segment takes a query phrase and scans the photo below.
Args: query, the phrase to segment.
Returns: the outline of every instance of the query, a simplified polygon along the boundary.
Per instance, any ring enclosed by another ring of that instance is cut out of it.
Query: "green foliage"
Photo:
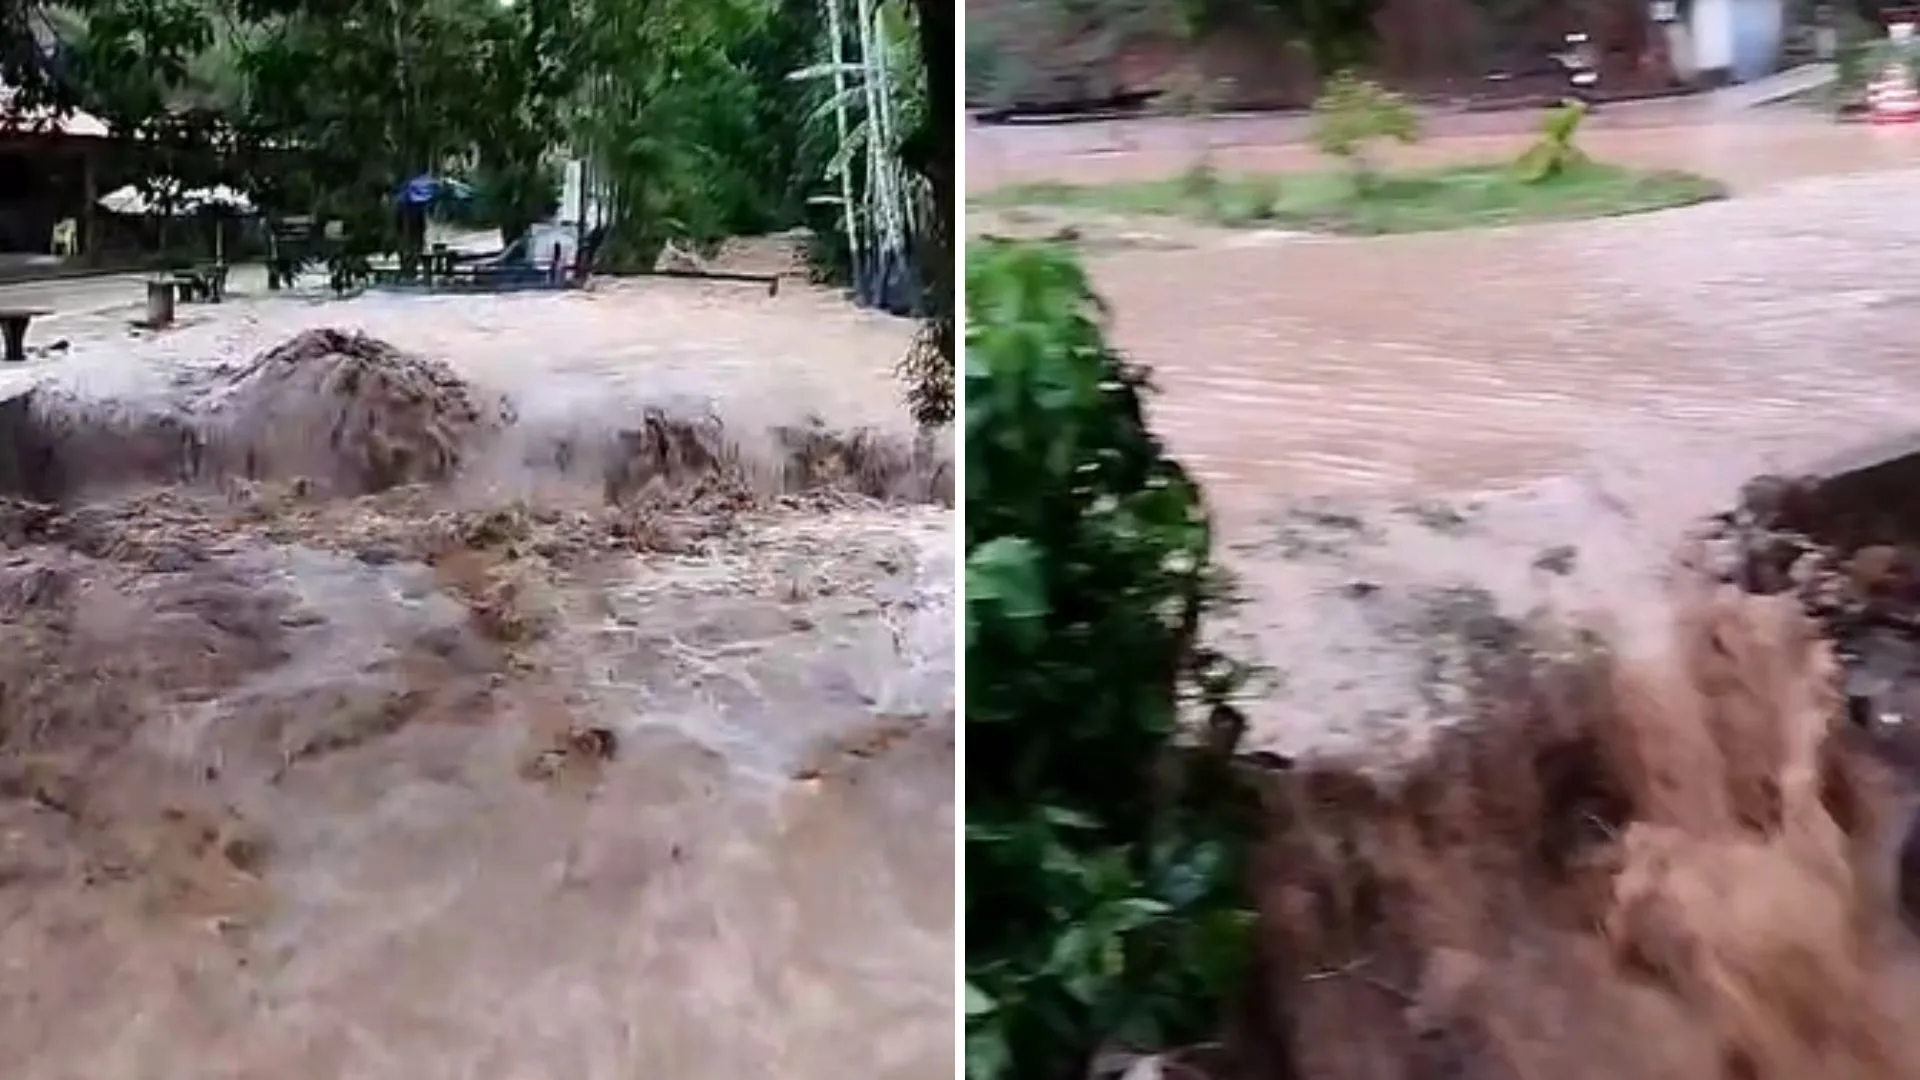
[[[1855,9],[1843,8],[1836,19],[1837,36],[1834,79],[1830,92],[1835,105],[1864,105],[1868,85],[1893,55],[1895,47],[1886,37],[1878,24],[1863,17]]]
[[[1220,175],[1207,202],[1195,201],[1191,180],[1184,177],[1094,185],[1047,183],[1015,185],[976,197],[981,204],[1004,207],[1053,206],[1124,215],[1166,215],[1232,226],[1270,223],[1296,230],[1345,235],[1381,235],[1611,216],[1684,206],[1725,197],[1726,187],[1706,177],[1672,170],[1641,170],[1592,160],[1563,172],[1554,183],[1525,184],[1511,162],[1465,163],[1436,168],[1397,170],[1360,194],[1348,175],[1341,171]]]
[[[1250,920],[1241,895],[1248,807],[1226,770],[1244,722],[1225,700],[1240,687],[1240,669],[1198,641],[1199,620],[1217,596],[1209,520],[1196,487],[1142,420],[1145,374],[1106,347],[1100,309],[1079,266],[1063,248],[991,241],[969,246],[967,267],[966,530],[967,768],[966,791],[967,1058],[972,1080],[1056,1080],[1084,1074],[1091,1055],[1107,1044],[1159,1049],[1209,1036],[1248,959]],[[1188,707],[1207,715],[1206,738],[1190,746]]]
[[[1372,145],[1385,140],[1409,145],[1421,139],[1420,117],[1402,97],[1344,70],[1328,81],[1314,105],[1312,138],[1319,151],[1343,162],[1358,189],[1370,187],[1375,174],[1369,152]]]
[[[89,89],[89,103],[98,115],[124,129],[150,131],[152,122],[163,116],[172,99],[190,84],[194,60],[212,44],[213,30],[202,5],[183,0],[95,0],[84,7],[85,17],[74,29],[69,55],[73,77]]]
[[[919,117],[901,146],[901,158],[918,179],[923,202],[919,246],[922,281],[929,287],[931,313],[916,348],[923,347],[927,366],[909,385],[909,405],[914,416],[924,427],[951,423],[955,407],[955,241],[956,155],[954,118],[960,109],[953,92],[954,19],[951,5],[937,0],[914,0],[914,24],[921,67]]]
[[[791,77],[812,109],[808,124],[817,146],[825,147],[815,201],[835,208],[840,219],[833,224],[848,238],[848,252],[857,270],[868,271],[884,257],[909,262],[939,230],[934,188],[939,171],[931,151],[934,135],[928,105],[930,82],[917,48],[926,19],[910,17],[906,7],[874,0],[825,0],[845,40],[812,63],[796,70]],[[951,30],[945,36],[945,47],[951,50]],[[950,118],[939,122],[950,129]]]
[[[1223,183],[1219,170],[1210,158],[1203,157],[1181,173],[1178,183],[1182,196],[1198,205],[1209,208],[1215,205]]]
[[[582,26],[578,55],[587,87],[573,114],[570,134],[598,158],[613,220],[608,244],[627,261],[648,263],[669,237],[705,242],[729,235],[785,227],[799,222],[806,181],[801,153],[804,107],[784,78],[813,49],[816,24],[811,5],[747,0],[657,0],[645,5],[594,5]]]
[[[198,138],[194,148],[217,152],[234,169],[255,165],[246,182],[287,212],[316,212],[372,228],[376,247],[396,240],[388,196],[399,181],[424,170],[471,176],[492,196],[489,209],[510,237],[550,211],[556,148],[569,144],[599,159],[598,179],[611,188],[615,241],[646,249],[668,234],[700,239],[787,227],[800,222],[805,192],[800,161],[804,112],[784,78],[816,46],[817,13],[811,0],[654,0],[641,4],[582,4],[567,0],[70,0],[48,14],[70,54],[66,80],[34,79],[37,59],[21,49],[0,50],[0,75],[33,87],[34,100],[87,108],[124,130],[175,131],[186,112],[199,112],[220,138]]]
[[[527,85],[533,75],[521,67],[524,11],[474,0],[445,0],[401,6],[378,0],[256,0],[253,13],[267,29],[237,58],[247,86],[245,108],[232,119],[252,143],[296,148],[291,155],[273,158],[288,175],[289,211],[311,211],[347,222],[350,250],[408,250],[417,238],[404,235],[390,199],[398,184],[421,172],[465,171],[460,165],[477,157],[500,167],[533,168],[546,148],[542,137],[529,131],[542,104]],[[528,119],[511,132],[497,119],[501,114]]]
[[[1282,181],[1278,176],[1258,175],[1229,177],[1222,174],[1209,157],[1202,157],[1180,175],[1174,183],[1177,190],[1178,212],[1204,221],[1230,226],[1246,226],[1272,220],[1283,195]]]
[[[560,165],[539,152],[523,155],[483,155],[470,180],[474,193],[472,210],[475,220],[500,228],[504,243],[511,244],[527,234],[533,224],[550,219],[559,207],[563,184]]]
[[[1515,174],[1523,183],[1538,184],[1558,178],[1570,169],[1587,162],[1587,157],[1576,143],[1578,131],[1588,111],[1584,102],[1569,102],[1549,111],[1542,125],[1539,137],[1515,162]]]
[[[57,5],[0,6],[0,79],[21,88],[21,104],[84,108],[143,138],[135,152],[152,157],[150,173],[243,186],[272,214],[313,214],[348,226],[341,255],[411,249],[421,234],[391,204],[396,186],[421,171],[471,178],[481,197],[478,208],[510,241],[555,209],[557,163],[563,154],[585,159],[596,206],[610,219],[598,251],[610,262],[648,266],[667,239],[705,241],[807,225],[827,234],[817,250],[850,258],[858,252],[839,214],[816,205],[822,179],[849,173],[847,197],[867,234],[886,231],[894,263],[916,262],[933,298],[936,346],[950,363],[953,355],[952,266],[951,8],[916,0],[832,0],[862,15],[839,36],[874,62],[861,69],[884,93],[866,99],[857,129],[841,134],[821,114],[832,90],[789,78],[830,51],[821,0],[641,0],[635,3],[582,3],[576,0],[65,0]],[[59,70],[42,61],[41,39],[64,41],[66,60]],[[921,53],[939,57],[936,108]]]

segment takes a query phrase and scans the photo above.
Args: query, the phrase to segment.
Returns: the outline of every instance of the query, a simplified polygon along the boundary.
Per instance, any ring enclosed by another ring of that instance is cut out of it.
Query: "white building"
[[[1685,21],[1674,25],[1682,41],[1674,41],[1676,66],[1681,68],[1680,74],[1738,83],[1756,80],[1777,71],[1780,51],[1784,40],[1787,6],[1784,0],[1692,0]],[[1683,50],[1691,55],[1685,60],[1680,56]]]

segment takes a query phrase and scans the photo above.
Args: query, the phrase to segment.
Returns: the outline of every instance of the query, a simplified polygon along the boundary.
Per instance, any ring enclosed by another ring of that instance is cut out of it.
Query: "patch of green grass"
[[[1192,175],[1157,181],[1093,185],[1034,183],[999,189],[972,200],[982,206],[1048,206],[1129,214],[1176,216],[1231,227],[1285,228],[1349,235],[1376,235],[1447,230],[1531,222],[1594,218],[1683,206],[1723,197],[1726,189],[1711,179],[1679,171],[1644,171],[1585,160],[1551,179],[1531,184],[1519,180],[1510,164],[1485,164],[1379,174],[1362,192],[1349,175],[1332,171],[1258,175],[1217,175],[1200,184]]]

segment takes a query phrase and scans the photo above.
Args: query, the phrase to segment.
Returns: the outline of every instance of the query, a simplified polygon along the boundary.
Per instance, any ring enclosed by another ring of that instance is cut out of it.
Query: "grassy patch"
[[[1726,190],[1714,180],[1685,172],[1636,170],[1590,161],[1577,164],[1551,179],[1531,184],[1521,181],[1509,164],[1485,164],[1392,173],[1376,177],[1363,194],[1347,175],[1330,172],[1209,177],[1202,173],[1158,181],[1092,185],[1037,183],[1003,188],[973,199],[982,206],[1051,206],[1133,214],[1172,215],[1224,226],[1286,228],[1351,235],[1374,235],[1446,230],[1528,222],[1594,218],[1688,205],[1722,197]]]

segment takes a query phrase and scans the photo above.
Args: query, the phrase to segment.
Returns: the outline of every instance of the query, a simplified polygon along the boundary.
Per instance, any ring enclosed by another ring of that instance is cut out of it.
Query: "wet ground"
[[[291,296],[266,292],[263,273],[243,267],[235,270],[235,298],[222,305],[181,305],[177,326],[158,335],[133,327],[145,307],[139,278],[120,277],[7,288],[6,303],[23,291],[56,313],[31,327],[29,349],[67,341],[67,351],[37,355],[31,366],[57,382],[101,395],[142,394],[166,383],[175,367],[235,360],[313,326],[347,325],[457,363],[463,372],[510,391],[526,391],[531,407],[563,409],[604,395],[596,380],[610,380],[646,400],[699,399],[782,417],[811,411],[847,424],[885,419],[897,390],[890,375],[902,324],[883,315],[855,309],[822,292],[790,287],[774,298],[757,286],[632,280],[605,282],[586,292],[514,294],[483,299],[374,292],[343,302],[322,288],[308,287]]]
[[[1789,104],[1740,109],[1712,96],[1605,106],[1583,121],[1580,140],[1594,155],[1620,163],[1703,172],[1743,190],[1762,189],[1797,178],[1910,166],[1920,162],[1911,132],[1835,124]],[[1107,179],[1166,177],[1188,168],[1201,150],[1210,149],[1220,169],[1285,171],[1322,165],[1310,144],[1311,121],[1302,115],[1225,115],[1204,123],[1175,118],[1043,126],[973,126],[968,132],[967,188],[975,193],[1013,182],[1044,179],[1091,182]],[[1508,158],[1523,149],[1542,118],[1536,111],[1431,114],[1425,121],[1426,140],[1416,146],[1383,148],[1382,160],[1412,164]]]
[[[911,440],[888,373],[912,329],[816,294],[617,284],[590,294],[485,299],[261,297],[183,310],[182,326],[160,335],[130,329],[133,304],[69,304],[49,325],[68,346],[28,365],[38,413],[68,422],[61,448],[167,450],[117,436],[158,412],[207,426],[250,400],[248,358],[306,328],[354,327],[439,361],[479,399],[507,398],[516,430],[592,448],[591,434],[634,430],[645,453],[682,471],[639,489],[527,468],[526,442],[444,464],[391,445],[401,430],[459,442],[429,394],[351,416],[322,448],[368,436],[417,483],[360,496],[286,474],[67,492],[56,509],[7,501],[0,515],[0,613],[12,636],[0,677],[0,1035],[23,1077],[630,1077],[640,1068],[693,1077],[862,1071],[908,1080],[950,1075],[952,1038],[952,514],[927,495],[872,498],[847,471],[794,470],[775,426],[864,435],[866,448]],[[690,431],[725,442],[734,465],[712,471]],[[268,457],[246,454],[247,472],[275,472]]]
[[[1920,132],[1828,124],[1791,110],[1763,110],[1688,124],[1684,104],[1632,121],[1602,122],[1582,140],[1602,160],[1690,168],[1730,182],[1736,197],[1717,204],[1632,218],[1480,232],[1354,240],[1132,224],[1167,241],[1094,255],[1095,280],[1114,311],[1121,345],[1153,369],[1165,393],[1154,412],[1158,428],[1210,484],[1243,577],[1250,650],[1281,669],[1280,688],[1262,707],[1263,737],[1286,748],[1370,749],[1423,737],[1452,706],[1431,700],[1436,657],[1406,646],[1435,599],[1489,591],[1497,608],[1520,614],[1542,603],[1600,605],[1631,619],[1630,590],[1653,587],[1677,536],[1697,517],[1729,506],[1740,481],[1767,466],[1790,466],[1909,428],[1920,411],[1920,370],[1909,361],[1920,318],[1920,245]],[[1016,177],[1085,180],[1174,174],[1193,161],[1191,131],[1158,122],[1129,132],[1087,128],[976,130],[972,138],[1001,145],[968,163],[975,190]],[[1236,143],[1216,152],[1222,169],[1311,166],[1300,145],[1255,145],[1262,124],[1284,143],[1288,120],[1224,120]],[[1525,137],[1512,133],[1433,140],[1407,157],[1433,160],[1512,155]],[[1327,715],[1328,694],[1358,695],[1361,718]],[[1537,562],[1571,544],[1580,555]]]

